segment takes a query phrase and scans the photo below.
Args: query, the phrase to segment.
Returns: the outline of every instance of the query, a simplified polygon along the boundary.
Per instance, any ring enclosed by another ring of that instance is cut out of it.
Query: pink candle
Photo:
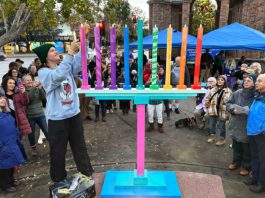
[[[102,82],[101,64],[101,60],[100,47],[100,30],[98,26],[94,28],[95,47],[96,53],[96,79],[97,83],[95,87],[95,89],[103,89]]]
[[[80,35],[81,51],[81,55],[82,71],[82,82],[83,80],[82,84],[81,89],[86,90],[86,89],[90,89],[90,85],[89,87],[88,82],[87,65],[87,60],[86,45],[86,41],[85,32],[83,24],[81,24],[80,29]]]
[[[111,84],[109,88],[110,89],[117,89],[116,80],[116,31],[115,27],[111,27],[110,30],[110,43],[111,59]]]

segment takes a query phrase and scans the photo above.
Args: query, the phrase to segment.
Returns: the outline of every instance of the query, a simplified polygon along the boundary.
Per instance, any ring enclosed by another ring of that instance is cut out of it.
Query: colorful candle
[[[202,46],[203,30],[202,25],[200,25],[199,29],[198,27],[197,40],[196,53],[195,64],[194,79],[194,83],[191,87],[193,88],[191,89],[201,89],[201,87],[199,83],[200,68],[201,60]]]
[[[95,89],[100,90],[98,89],[103,89],[102,82],[101,64],[101,60],[100,47],[100,30],[98,26],[97,25],[94,29],[95,44],[96,56],[96,79],[97,83],[95,87]]]
[[[171,69],[171,61],[172,45],[172,28],[170,24],[169,27],[167,29],[167,44],[166,61],[166,74],[165,85],[162,87],[165,89],[172,89],[172,87],[170,83]]]
[[[137,108],[137,176],[141,176],[144,175],[144,170],[145,152],[145,105],[143,104],[139,105],[138,103]]]
[[[116,80],[116,30],[114,26],[113,25],[110,29],[110,43],[111,59],[111,84],[109,88],[110,89],[117,89]]]
[[[143,84],[143,21],[142,19],[138,19],[138,80],[137,89],[140,89],[141,90],[145,88]]]
[[[128,25],[125,25],[124,32],[124,60],[125,76],[125,83],[123,87],[124,90],[129,90],[131,89],[130,80],[130,73],[129,56],[129,30],[127,26]]]
[[[151,83],[152,83],[150,87],[151,90],[155,90],[159,89],[159,86],[157,84],[157,53],[158,45],[157,47],[158,39],[158,29],[156,25],[155,26],[153,29],[153,37],[152,54],[152,72]]]
[[[80,35],[81,51],[81,55],[82,71],[82,82],[83,80],[81,88],[83,90],[90,89],[90,85],[89,87],[88,82],[87,65],[87,60],[86,45],[86,41],[85,30],[83,24],[81,24],[80,29]]]
[[[180,68],[179,85],[177,85],[177,88],[180,89],[185,89],[187,88],[185,84],[184,83],[185,72],[186,60],[186,54],[187,42],[188,28],[186,25],[183,27],[182,34],[182,40],[181,53]]]

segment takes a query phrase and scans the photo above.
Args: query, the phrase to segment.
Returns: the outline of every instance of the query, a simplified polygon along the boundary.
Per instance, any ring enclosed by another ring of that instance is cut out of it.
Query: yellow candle
[[[187,39],[188,32],[188,28],[186,25],[183,27],[182,34],[182,40],[181,53],[180,68],[179,85],[177,85],[177,88],[180,89],[185,89],[187,88],[185,84],[184,83],[185,72],[186,58]]]
[[[162,87],[165,89],[172,89],[172,87],[170,83],[171,69],[171,61],[172,45],[172,28],[170,24],[167,30],[167,46],[166,63],[166,74],[165,85]]]

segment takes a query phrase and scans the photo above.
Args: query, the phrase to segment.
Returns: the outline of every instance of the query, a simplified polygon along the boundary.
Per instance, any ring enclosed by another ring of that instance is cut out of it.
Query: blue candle
[[[129,30],[127,26],[127,24],[124,29],[124,56],[125,78],[125,83],[123,87],[124,90],[129,90],[131,89],[130,80],[130,73],[129,56]]]
[[[138,82],[137,89],[140,89],[141,90],[145,88],[143,85],[143,21],[144,20],[140,19],[138,21]]]

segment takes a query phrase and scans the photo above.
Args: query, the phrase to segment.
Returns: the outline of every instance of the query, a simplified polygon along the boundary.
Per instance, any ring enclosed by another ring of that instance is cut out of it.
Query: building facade
[[[216,16],[216,28],[219,28],[225,26],[234,22],[238,22],[265,33],[265,0],[216,0],[217,5]],[[191,27],[190,25],[192,22],[192,11],[193,3],[197,0],[148,0],[149,8],[149,29],[151,32],[153,27],[156,23],[159,29],[167,28],[170,23],[174,29],[181,31],[181,29],[185,24]],[[246,51],[242,52],[238,51],[239,52],[233,52],[233,55],[237,57],[244,55],[249,58],[254,59],[261,59],[265,58],[265,52],[250,51]]]

